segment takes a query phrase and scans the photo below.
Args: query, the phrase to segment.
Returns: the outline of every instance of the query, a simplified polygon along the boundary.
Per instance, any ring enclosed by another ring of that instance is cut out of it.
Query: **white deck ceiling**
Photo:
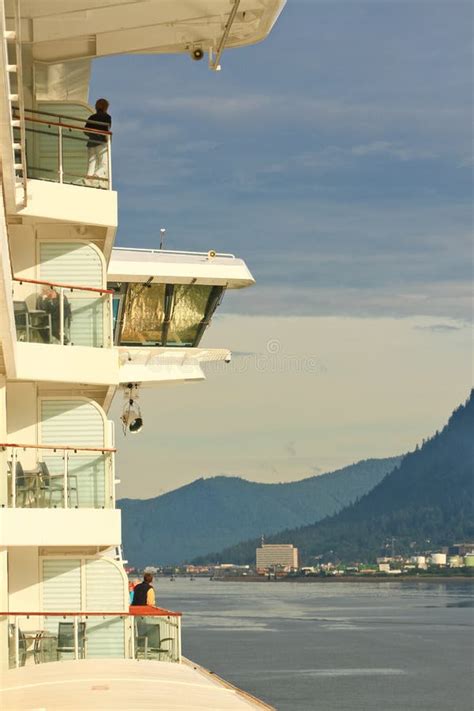
[[[52,63],[73,59],[88,58],[126,53],[173,53],[188,52],[195,47],[201,47],[205,52],[210,48],[217,49],[236,0],[21,0],[22,40],[32,45],[34,60]],[[240,0],[229,34],[225,42],[225,48],[238,47],[258,42],[267,37],[287,0]],[[12,15],[12,0],[7,0],[7,15]]]

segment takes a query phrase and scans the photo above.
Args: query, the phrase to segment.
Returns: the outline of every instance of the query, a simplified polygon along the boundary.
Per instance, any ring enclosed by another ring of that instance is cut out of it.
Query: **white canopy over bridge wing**
[[[89,58],[126,53],[191,53],[195,49],[217,53],[222,49],[238,47],[259,42],[268,35],[287,0],[66,0],[21,0],[22,40],[32,46],[34,61],[52,63],[75,59]]]

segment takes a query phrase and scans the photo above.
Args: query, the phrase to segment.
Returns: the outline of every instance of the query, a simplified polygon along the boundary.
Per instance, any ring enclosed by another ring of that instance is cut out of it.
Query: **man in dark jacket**
[[[153,575],[145,572],[143,582],[137,585],[134,589],[133,599],[131,605],[136,606],[142,606],[146,605],[151,606],[155,606],[155,594],[153,586],[151,584],[153,580]]]
[[[51,315],[51,324],[52,336],[58,341],[60,340],[61,328],[61,307],[60,303],[61,299],[60,295],[53,286],[44,286],[41,294],[37,301],[37,309]],[[68,344],[70,340],[70,332],[72,316],[72,311],[70,303],[63,292],[63,343]],[[48,334],[44,334],[45,339]]]
[[[88,184],[94,187],[98,187],[107,188],[108,178],[108,135],[104,133],[97,133],[94,131],[103,131],[110,132],[112,121],[111,117],[108,113],[109,104],[106,99],[102,98],[97,100],[95,104],[96,112],[89,117],[85,125],[85,129],[93,129],[85,132],[88,138],[87,146],[88,152],[88,164],[87,177],[90,179]]]

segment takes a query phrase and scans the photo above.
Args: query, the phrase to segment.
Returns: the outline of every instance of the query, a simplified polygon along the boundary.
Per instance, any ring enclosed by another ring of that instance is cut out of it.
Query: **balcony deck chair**
[[[13,301],[14,311],[14,315],[18,340],[29,342],[35,341],[51,343],[52,333],[51,315],[42,310],[30,310],[26,301]]]
[[[39,462],[40,473],[41,481],[40,486],[41,498],[44,506],[49,507],[55,507],[55,503],[62,508],[64,499],[63,474],[51,474],[47,465],[45,462]],[[79,508],[79,502],[77,478],[75,474],[68,475],[68,505],[71,506],[72,493],[75,499],[75,508]]]
[[[59,660],[61,654],[75,654],[74,635],[74,622],[59,622],[58,629],[57,654],[57,659]],[[85,659],[86,653],[86,635],[85,637],[86,626],[86,622],[78,622],[78,655],[80,659]]]
[[[163,643],[173,643],[174,641],[172,637],[161,638],[160,626],[157,624],[151,624],[139,618],[136,622],[136,647],[135,654],[137,659],[144,658],[142,659],[156,658],[161,660],[163,654],[171,661],[172,653],[171,645],[163,647]]]
[[[15,467],[16,504],[22,507],[29,507],[37,505],[37,496],[38,492],[37,487],[37,474],[36,470],[24,470],[22,464],[17,460]]]

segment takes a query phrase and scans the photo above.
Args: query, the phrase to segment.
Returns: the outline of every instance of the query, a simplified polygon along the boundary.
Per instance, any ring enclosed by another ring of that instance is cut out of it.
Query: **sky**
[[[232,252],[245,259],[257,281],[257,286],[227,295],[203,342],[204,346],[229,347],[235,352],[232,364],[207,367],[207,382],[143,391],[141,403],[146,425],[142,433],[123,442],[119,433],[120,496],[151,497],[203,476],[235,475],[256,481],[290,481],[335,469],[362,458],[404,453],[444,424],[453,408],[467,397],[472,381],[472,2],[450,0],[289,0],[271,35],[260,45],[224,52],[221,73],[209,72],[206,61],[193,63],[187,56],[126,56],[95,61],[90,99],[103,94],[112,102],[114,187],[119,191],[118,246],[158,247],[160,226],[167,229],[167,248]],[[120,398],[112,411],[118,419]]]

